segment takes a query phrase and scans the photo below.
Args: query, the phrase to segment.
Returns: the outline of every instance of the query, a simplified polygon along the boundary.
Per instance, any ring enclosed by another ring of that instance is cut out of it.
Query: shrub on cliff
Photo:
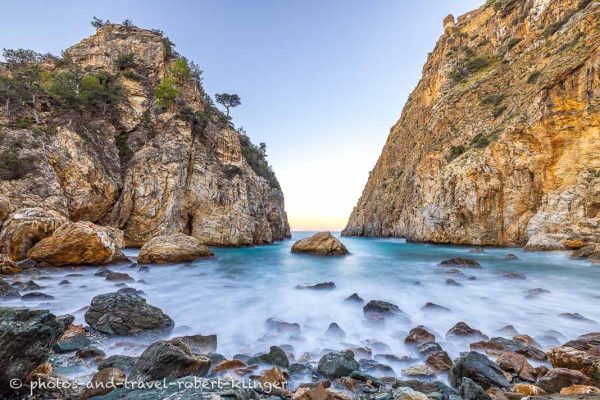
[[[180,91],[176,88],[175,80],[171,77],[164,77],[155,89],[155,95],[157,99],[158,104],[162,107],[167,108],[171,107],[175,105],[175,100]]]
[[[125,69],[134,67],[135,63],[134,62],[134,54],[132,53],[122,53],[117,56],[117,58],[114,63],[116,68],[120,70],[124,70]]]
[[[191,70],[186,59],[185,58],[181,58],[174,61],[169,65],[168,70],[170,75],[178,82],[184,82],[189,80],[192,76]]]

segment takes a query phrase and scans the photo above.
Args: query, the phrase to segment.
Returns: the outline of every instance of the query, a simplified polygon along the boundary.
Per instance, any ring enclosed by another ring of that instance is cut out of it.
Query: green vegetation
[[[461,82],[467,79],[471,75],[484,69],[489,66],[490,63],[488,57],[477,57],[467,60],[457,67],[451,75],[452,79],[456,82]]]
[[[507,46],[508,49],[511,49],[519,43],[522,39],[520,38],[515,38],[513,37],[508,41]]]
[[[465,152],[465,147],[461,145],[457,145],[459,146],[453,146],[451,147],[449,152],[446,157],[446,161],[450,162],[455,159],[461,155]]]
[[[93,27],[97,29],[105,26],[110,24],[112,23],[108,20],[103,20],[98,18],[94,16],[92,19],[91,24]]]
[[[498,105],[504,100],[505,96],[502,94],[491,94],[481,99],[481,104],[488,105],[492,105],[496,106]]]
[[[261,143],[257,146],[251,142],[248,136],[244,132],[242,127],[238,131],[240,135],[240,142],[242,149],[242,154],[250,166],[256,174],[266,179],[270,186],[277,189],[280,189],[280,185],[271,167],[266,160],[267,155],[266,152],[266,143]]]
[[[123,75],[125,78],[137,81],[142,81],[143,79],[143,77],[139,74],[136,72],[132,70],[128,70],[124,72]]]
[[[507,108],[507,106],[502,105],[498,105],[500,106],[495,107],[492,113],[493,117],[496,118],[500,116]]]
[[[175,100],[180,91],[176,88],[175,80],[171,77],[165,77],[157,86],[155,90],[155,95],[157,99],[158,103],[161,107],[167,108],[171,107],[175,105]]]
[[[491,142],[490,138],[484,134],[480,133],[478,133],[471,141],[471,145],[477,148],[484,148],[488,146]]]
[[[80,83],[80,97],[87,107],[94,108],[102,110],[102,115],[105,116],[109,106],[114,106],[122,100],[123,94],[121,86],[119,85],[114,77],[104,72],[100,72],[95,74],[91,74],[84,76]]]
[[[116,136],[116,144],[121,162],[123,165],[127,163],[132,156],[133,152],[127,143],[128,139],[128,134],[121,134]]]
[[[487,0],[483,8],[494,7],[495,11],[500,12],[501,17],[505,17],[509,15],[519,4],[519,0]]]
[[[532,84],[536,83],[541,74],[541,72],[536,70],[537,71],[534,71],[528,76],[527,81],[528,84]]]
[[[168,69],[169,73],[176,81],[180,83],[188,81],[192,77],[192,73],[187,61],[185,58],[180,58],[170,63]]]
[[[234,177],[242,174],[242,171],[238,166],[234,165],[227,164],[222,166],[222,170],[225,174],[226,178],[230,180],[234,178]]]
[[[226,114],[228,118],[230,114],[230,108],[234,108],[242,104],[240,98],[237,94],[230,94],[224,93],[220,94],[218,92],[215,96],[216,102],[222,105],[226,108]]]
[[[11,180],[20,179],[24,177],[35,170],[35,160],[33,157],[24,155],[23,150],[24,145],[16,141],[5,143],[5,148],[0,153],[0,179],[5,180]]]
[[[116,68],[120,70],[124,70],[129,68],[133,68],[135,66],[134,59],[134,54],[132,53],[122,53],[117,56],[117,58],[114,63]]]

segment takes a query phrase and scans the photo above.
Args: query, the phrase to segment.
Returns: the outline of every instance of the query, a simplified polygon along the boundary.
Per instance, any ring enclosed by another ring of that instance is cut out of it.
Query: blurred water
[[[491,337],[498,328],[511,323],[519,332],[536,337],[553,328],[569,339],[598,329],[598,325],[558,317],[559,313],[576,312],[590,319],[600,321],[600,310],[597,306],[600,277],[600,268],[587,262],[570,260],[565,252],[525,252],[519,249],[486,248],[486,254],[469,254],[469,248],[409,243],[394,239],[342,238],[352,255],[332,258],[290,254],[292,242],[311,233],[295,232],[293,239],[269,246],[242,248],[214,248],[215,258],[184,265],[152,265],[147,273],[123,266],[110,266],[112,271],[126,272],[139,281],[127,284],[144,291],[148,303],[157,306],[174,319],[176,327],[189,326],[185,334],[218,334],[218,352],[230,357],[237,353],[253,353],[267,350],[272,344],[292,344],[297,358],[302,352],[344,348],[372,338],[383,341],[391,347],[391,352],[401,356],[410,353],[403,345],[403,332],[421,323],[431,329],[442,343],[445,332],[457,322],[464,321]],[[43,292],[55,296],[56,300],[45,302],[4,301],[2,305],[22,305],[49,309],[58,314],[69,313],[75,315],[77,323],[84,323],[82,310],[95,295],[118,290],[114,283],[93,275],[97,267],[48,273],[49,279],[35,281],[46,287]],[[361,306],[342,301],[356,291],[364,300],[379,299],[397,304],[413,321],[409,325],[388,321],[384,327],[376,328],[365,325]],[[261,339],[266,333],[265,320],[271,317],[301,324],[303,339],[282,337]],[[478,259],[483,269],[463,269],[464,276],[446,274],[447,270],[436,265],[442,260],[458,256]],[[331,322],[337,322],[348,335],[342,343],[324,339],[323,334]],[[125,348],[114,339],[103,344],[107,354],[140,353],[144,348]],[[314,284],[327,281],[335,282],[337,288],[329,291],[295,290],[297,284]],[[434,314],[420,310],[428,301],[451,309],[450,313]],[[525,298],[524,290],[542,288],[552,292],[533,299]],[[467,348],[444,342],[444,347],[453,357]],[[527,274],[524,280],[502,277],[508,271]],[[447,286],[445,282],[449,277],[461,283],[460,287]],[[502,258],[510,252],[521,258],[511,262]],[[68,279],[72,285],[58,286],[62,279]],[[125,253],[134,257],[138,250],[128,249]],[[65,277],[74,273],[83,275]]]

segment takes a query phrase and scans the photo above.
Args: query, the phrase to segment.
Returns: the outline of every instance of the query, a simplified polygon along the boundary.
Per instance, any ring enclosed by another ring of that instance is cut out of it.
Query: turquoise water
[[[305,352],[317,354],[323,349],[347,348],[373,338],[384,342],[391,348],[379,352],[406,355],[411,351],[403,346],[404,332],[421,324],[431,329],[442,343],[445,332],[457,322],[464,321],[490,336],[499,336],[494,331],[510,323],[520,332],[539,338],[548,330],[560,331],[562,341],[599,329],[597,324],[558,317],[560,313],[579,313],[588,319],[600,321],[600,309],[596,306],[600,293],[600,266],[592,266],[589,262],[570,260],[566,252],[525,252],[519,249],[486,248],[486,254],[469,254],[470,248],[408,243],[395,239],[341,238],[352,254],[344,257],[329,258],[289,253],[293,241],[310,234],[295,232],[293,240],[269,246],[245,248],[216,248],[214,259],[197,261],[191,264],[166,266],[152,265],[147,273],[123,266],[110,266],[113,271],[126,272],[140,282],[128,284],[144,291],[148,302],[161,308],[175,320],[178,334],[218,334],[218,352],[230,357],[237,353],[253,353],[266,350],[273,344],[292,344],[296,357]],[[83,323],[83,309],[95,295],[116,290],[113,283],[93,275],[97,267],[48,273],[49,279],[36,281],[47,288],[41,291],[57,297],[52,301],[25,305],[48,308],[55,312],[75,314],[78,323]],[[342,301],[356,291],[364,300],[379,299],[397,304],[411,319],[411,324],[387,321],[385,327],[375,328],[365,324],[361,306]],[[266,336],[265,320],[271,317],[301,324],[302,338]],[[447,275],[447,269],[436,265],[442,260],[458,256],[478,259],[483,269],[463,269],[465,276]],[[144,347],[124,346],[113,339],[103,344],[107,354],[140,353]],[[343,341],[324,339],[323,334],[331,322],[336,322],[348,334]],[[327,291],[295,290],[297,284],[313,284],[333,281],[337,288]],[[450,313],[432,314],[421,309],[428,301],[451,309]],[[534,288],[542,288],[552,292],[535,298],[526,298],[524,291]],[[454,356],[467,347],[452,343],[442,344]],[[524,280],[502,277],[507,272],[520,272],[526,275]],[[57,284],[72,272],[84,275],[65,278],[72,283],[66,288]],[[521,258],[513,262],[502,258],[510,252]],[[455,279],[462,287],[446,286],[447,278]],[[23,305],[19,299],[4,304]],[[133,257],[138,251],[131,249],[126,252]]]

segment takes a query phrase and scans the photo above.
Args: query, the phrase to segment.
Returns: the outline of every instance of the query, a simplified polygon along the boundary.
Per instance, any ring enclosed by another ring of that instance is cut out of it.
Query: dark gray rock
[[[124,294],[132,294],[141,295],[139,296],[145,295],[145,292],[141,290],[136,289],[131,287],[127,287],[117,290],[117,293]]]
[[[289,367],[289,360],[287,355],[281,347],[277,346],[271,346],[269,352],[260,354],[255,357],[259,362],[252,362],[252,358],[247,362],[250,364],[255,364],[262,363],[271,365],[283,368]]]
[[[186,376],[205,376],[209,370],[211,363],[210,358],[202,355],[195,355],[185,341],[178,338],[167,341],[158,341],[149,346],[142,354],[136,362],[129,377],[129,381],[147,382],[162,379],[180,378]]]
[[[348,302],[360,304],[364,304],[364,299],[361,298],[357,293],[354,293],[347,298],[343,301]]]
[[[173,329],[174,323],[172,319],[166,315],[158,308],[147,304],[145,299],[136,294],[110,293],[94,297],[89,308],[85,314],[85,320],[91,327],[102,333],[109,335],[136,335],[144,333],[169,334]]]
[[[16,265],[19,267],[24,270],[29,269],[37,268],[38,267],[38,263],[36,261],[29,258],[27,258],[16,262]]]
[[[20,295],[19,291],[13,287],[0,277],[0,298],[12,298],[19,297]]]
[[[41,292],[30,292],[21,296],[21,299],[25,301],[29,301],[48,300],[52,300],[56,299],[52,296]]]
[[[503,274],[503,277],[513,279],[525,280],[526,279],[526,275],[524,273],[514,272],[511,272]]]
[[[377,321],[381,320],[385,318],[393,318],[401,321],[405,323],[410,323],[410,320],[406,314],[396,305],[385,301],[377,300],[371,300],[363,307],[363,311],[365,318],[369,321]]]
[[[193,353],[198,354],[204,354],[216,352],[218,344],[217,335],[193,335],[191,336],[183,336],[178,338],[182,340],[189,346]]]
[[[450,313],[451,311],[449,308],[435,304],[435,303],[428,302],[420,309],[423,311],[431,312],[444,313]]]
[[[98,370],[113,367],[121,370],[127,374],[129,374],[133,368],[138,358],[136,357],[121,355],[113,355],[100,362],[98,365]]]
[[[466,323],[461,321],[454,325],[446,334],[446,339],[460,338],[463,339],[484,340],[488,340],[488,337],[478,330],[471,327]]]
[[[112,272],[105,275],[105,279],[109,281],[115,281],[119,282],[134,281],[134,279],[128,274],[126,273]]]
[[[324,336],[329,338],[341,340],[341,339],[345,338],[346,334],[344,331],[337,323],[333,322],[329,326],[324,335]]]
[[[76,355],[78,358],[83,359],[105,357],[105,352],[101,350],[94,346],[88,346],[77,350]]]
[[[290,378],[300,381],[306,379],[310,380],[314,372],[313,368],[309,365],[297,363],[294,363],[289,366],[288,371]]]
[[[462,382],[458,390],[458,394],[460,395],[463,400],[489,400],[490,398],[486,393],[481,386],[476,383],[471,379],[466,377],[462,377]]]
[[[96,276],[105,277],[110,274],[114,272],[107,268],[102,267],[104,268],[100,268],[94,275]]]
[[[422,357],[425,357],[429,355],[443,351],[442,347],[437,343],[435,342],[425,342],[417,345],[416,349],[417,353]]]
[[[57,353],[64,353],[76,351],[86,347],[92,343],[85,333],[76,335],[65,338],[60,338],[54,346],[53,351]]]
[[[331,290],[336,288],[336,286],[334,282],[324,282],[322,283],[318,283],[314,285],[298,285],[297,284],[296,289],[303,289],[322,290]]]
[[[444,266],[445,267],[456,267],[477,268],[481,268],[481,266],[479,262],[475,260],[466,258],[456,257],[454,258],[448,259],[441,262],[440,265]]]
[[[449,373],[449,381],[453,387],[458,388],[462,383],[462,379],[466,377],[471,379],[485,390],[491,387],[495,387],[503,389],[508,389],[510,385],[499,366],[490,360],[484,355],[477,352],[472,351],[464,353],[454,361],[454,364]]]
[[[395,375],[394,369],[390,366],[382,363],[375,360],[369,359],[359,359],[359,365],[360,371],[364,372],[364,373],[378,377],[383,377],[385,376],[390,377],[394,377]]]
[[[66,285],[70,285],[71,283],[67,280],[63,280],[58,284],[62,286]]]
[[[360,367],[358,362],[354,359],[354,353],[349,350],[338,352],[331,352],[324,355],[319,361],[318,368],[319,373],[331,379],[339,378],[341,377],[350,375],[353,371],[358,371]]]
[[[301,335],[300,325],[297,323],[291,323],[282,321],[278,319],[272,318],[268,318],[265,323],[266,329],[270,332],[277,334]]]
[[[13,283],[13,287],[21,291],[25,291],[38,290],[44,289],[46,287],[38,285],[37,283],[32,280],[27,280],[29,281],[21,282],[17,282]]]
[[[25,381],[27,376],[34,368],[47,361],[50,350],[74,320],[73,316],[67,315],[58,317],[46,310],[31,310],[23,308],[0,308],[0,361],[0,394],[11,390],[8,386],[10,379],[20,379]]]
[[[458,287],[463,286],[460,283],[453,279],[446,279],[445,284],[448,286],[454,286]]]

